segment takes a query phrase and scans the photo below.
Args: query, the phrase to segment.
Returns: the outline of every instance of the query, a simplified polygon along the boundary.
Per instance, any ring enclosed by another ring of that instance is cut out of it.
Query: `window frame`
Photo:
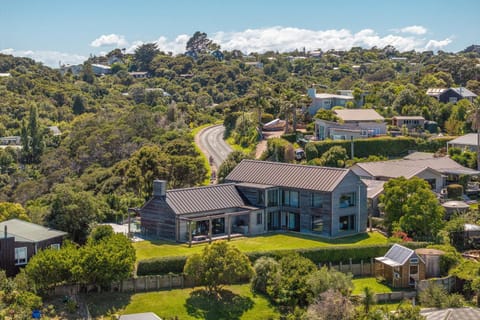
[[[17,265],[24,265],[28,263],[28,248],[26,247],[16,247],[14,251],[14,264]],[[20,259],[19,256],[19,252],[21,249],[24,253],[24,258]],[[20,261],[23,260],[25,261]]]

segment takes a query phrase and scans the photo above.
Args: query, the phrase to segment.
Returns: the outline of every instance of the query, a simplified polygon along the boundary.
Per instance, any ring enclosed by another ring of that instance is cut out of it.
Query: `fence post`
[[[339,266],[339,271],[342,271],[342,261],[340,261]]]
[[[375,269],[374,260],[372,257],[370,260],[370,269],[371,269],[370,271],[372,276],[375,276]]]
[[[361,271],[359,272],[361,272],[361,276],[365,275],[364,274],[364,269],[363,258],[360,262]]]
[[[353,273],[352,258],[349,258],[349,260],[350,272]]]

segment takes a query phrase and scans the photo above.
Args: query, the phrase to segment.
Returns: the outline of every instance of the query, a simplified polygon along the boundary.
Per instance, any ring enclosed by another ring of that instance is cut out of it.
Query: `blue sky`
[[[367,0],[322,1],[318,0],[243,0],[239,1],[201,0],[150,1],[146,0],[84,0],[78,1],[62,0],[2,0],[0,7],[0,52],[22,56],[28,56],[52,66],[58,65],[58,60],[67,63],[79,63],[91,54],[99,55],[118,47],[133,51],[140,43],[157,42],[162,51],[182,52],[189,37],[196,31],[204,31],[225,49],[238,49],[245,52],[273,50],[282,52],[296,49],[348,49],[353,46],[380,47],[391,44],[401,50],[442,50],[456,52],[472,44],[480,44],[480,18],[480,1],[468,0],[447,1],[443,0],[405,0],[401,1]]]

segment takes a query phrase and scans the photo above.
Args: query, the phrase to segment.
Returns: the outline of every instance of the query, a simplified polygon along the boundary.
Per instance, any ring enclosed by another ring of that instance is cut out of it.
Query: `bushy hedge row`
[[[423,139],[417,139],[409,137],[379,137],[381,138],[359,139],[354,141],[354,156],[358,158],[365,158],[371,155],[376,155],[390,157],[399,157],[407,155],[409,150],[413,150],[425,152],[435,152],[442,147],[446,147],[446,143],[452,139],[452,137],[445,137],[427,140]],[[341,140],[325,140],[327,141],[312,142],[317,149],[319,155],[321,155],[332,147],[335,146],[343,146],[347,151],[350,158],[351,156],[351,141]]]
[[[352,246],[330,247],[295,250],[278,250],[250,252],[246,253],[252,263],[262,256],[269,256],[278,259],[293,252],[297,252],[301,255],[311,260],[316,264],[329,262],[336,263],[342,262],[347,263],[351,257],[353,262],[368,261],[372,258],[384,255],[393,244],[380,244],[382,245],[358,246]],[[152,275],[159,275],[171,273],[181,273],[188,257],[182,256],[176,257],[162,257],[139,261],[137,271],[137,276]],[[409,242],[402,244],[412,249],[427,247],[428,243],[425,242]]]
[[[171,273],[179,274],[182,273],[186,262],[187,258],[186,256],[172,256],[166,257],[153,258],[139,261],[137,268],[137,276],[154,275],[161,275]]]

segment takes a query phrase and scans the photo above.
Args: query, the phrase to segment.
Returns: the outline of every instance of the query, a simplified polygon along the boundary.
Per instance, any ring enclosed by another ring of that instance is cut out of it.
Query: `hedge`
[[[425,152],[435,152],[442,147],[446,147],[446,143],[454,137],[445,137],[427,140],[423,139],[407,137],[380,137],[378,138],[360,139],[354,140],[354,156],[358,158],[365,158],[371,155],[376,155],[390,157],[399,157],[407,155],[409,151],[413,150]],[[351,141],[345,140],[324,140],[326,141],[313,142],[320,156],[329,149],[334,146],[343,146],[347,151],[350,158],[351,156]]]
[[[153,258],[139,261],[137,268],[137,276],[154,275],[160,275],[172,273],[178,274],[183,273],[183,271],[187,258],[186,256],[171,256],[165,257]]]
[[[348,262],[351,257],[353,262],[368,261],[372,258],[384,255],[390,248],[394,244],[380,244],[382,245],[358,246],[325,247],[306,249],[258,251],[245,253],[253,264],[259,258],[263,256],[267,256],[279,259],[284,256],[296,252],[309,259],[316,264],[332,262],[330,263]],[[152,275],[159,275],[171,273],[182,273],[187,257],[182,256],[176,257],[161,257],[138,261],[137,276]],[[425,247],[430,243],[425,242],[409,242],[401,244],[412,249]]]

